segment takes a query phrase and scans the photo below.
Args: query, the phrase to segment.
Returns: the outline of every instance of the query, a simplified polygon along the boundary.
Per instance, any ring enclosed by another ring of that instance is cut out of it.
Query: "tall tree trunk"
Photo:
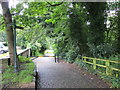
[[[117,21],[118,25],[118,31],[117,44],[117,50],[120,55],[120,9],[118,12],[118,23]]]
[[[73,13],[68,16],[70,16],[69,22],[70,20],[70,26],[69,24],[70,30],[70,37],[72,41],[76,47],[78,46],[80,50],[79,49],[77,53],[79,53],[81,55],[87,55],[89,53],[88,49],[89,51],[87,43],[87,39],[86,36],[87,38],[85,31],[86,28],[84,27],[85,23],[85,19],[81,18],[83,14],[83,12],[79,11],[78,13],[78,6],[80,8],[82,8],[80,4],[80,3],[73,2],[73,4],[72,2],[73,7],[70,12],[71,13],[71,12]],[[79,9],[79,10],[83,10],[81,9]]]
[[[2,8],[3,10],[4,22],[6,26],[6,31],[8,42],[9,53],[12,66],[13,64],[14,66],[14,41],[13,28],[11,24],[12,24],[12,18],[8,5],[9,7],[9,3],[7,2],[1,2]]]
[[[95,45],[96,46],[101,44],[104,43],[104,32],[106,29],[106,25],[104,23],[106,19],[105,13],[106,7],[106,2],[87,2],[86,4],[86,8],[89,14],[88,13],[90,24],[90,40],[89,38],[90,43]]]

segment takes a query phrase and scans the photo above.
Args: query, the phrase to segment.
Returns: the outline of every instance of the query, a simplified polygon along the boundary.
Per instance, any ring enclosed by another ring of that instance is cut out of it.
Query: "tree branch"
[[[0,25],[4,24],[4,23],[3,21]]]
[[[23,9],[22,8],[19,12],[11,14],[12,15],[16,15],[20,13]]]
[[[51,6],[58,6],[64,3],[63,2],[63,0],[61,3],[57,4],[52,4],[46,0],[45,1]]]

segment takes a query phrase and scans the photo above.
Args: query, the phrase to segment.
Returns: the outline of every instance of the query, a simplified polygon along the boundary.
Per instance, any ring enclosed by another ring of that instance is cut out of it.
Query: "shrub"
[[[88,44],[90,51],[92,56],[97,57],[101,57],[99,56],[104,57],[108,57],[114,54],[115,54],[116,50],[114,47],[107,43],[102,43],[104,44],[101,44],[97,46],[96,46],[92,44]]]
[[[28,63],[26,62],[31,62],[33,61],[29,59],[31,58],[22,57],[24,56],[19,56],[18,59],[19,57],[19,62],[21,62]]]

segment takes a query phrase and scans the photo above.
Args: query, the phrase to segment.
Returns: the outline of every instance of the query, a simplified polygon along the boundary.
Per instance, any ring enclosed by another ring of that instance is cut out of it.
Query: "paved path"
[[[78,69],[80,68],[72,64],[62,63],[64,62],[56,63],[54,62],[54,58],[52,57],[40,57],[34,60],[34,61],[37,65],[38,72],[40,79],[39,83],[38,83],[40,87],[38,88],[107,88],[109,87],[106,83],[99,79],[94,75],[92,75],[88,73],[87,74],[84,70]]]

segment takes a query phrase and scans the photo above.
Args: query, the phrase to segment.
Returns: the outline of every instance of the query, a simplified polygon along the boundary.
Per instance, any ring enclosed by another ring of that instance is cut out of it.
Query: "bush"
[[[29,58],[24,57],[22,56],[17,57],[19,58],[19,62],[24,62],[25,63],[33,61]]]
[[[102,43],[104,44],[101,44],[97,46],[96,46],[92,44],[88,44],[90,51],[92,56],[97,57],[101,57],[99,56],[104,57],[108,57],[114,54],[115,54],[116,50],[114,47],[107,43]]]

